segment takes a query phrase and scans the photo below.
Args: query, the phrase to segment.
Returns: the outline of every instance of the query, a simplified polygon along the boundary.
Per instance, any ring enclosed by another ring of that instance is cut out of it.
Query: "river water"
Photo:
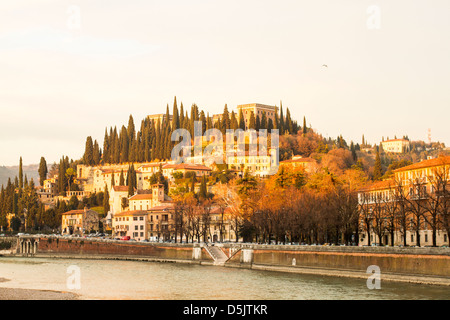
[[[391,300],[450,299],[450,287],[387,282],[381,281],[381,289],[368,289],[365,279],[338,278],[325,276],[307,275],[211,266],[170,263],[106,260],[62,259],[9,257],[0,257],[0,287],[9,288],[52,290],[76,293],[83,299],[126,299],[141,300],[145,299],[184,300],[329,300],[347,299],[354,300],[371,300],[386,299]]]

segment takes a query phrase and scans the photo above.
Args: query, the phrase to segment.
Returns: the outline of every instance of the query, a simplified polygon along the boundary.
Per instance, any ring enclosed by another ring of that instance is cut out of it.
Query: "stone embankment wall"
[[[309,246],[279,246],[247,245],[242,247],[241,251],[229,260],[229,263],[248,263],[253,265],[296,268],[302,267],[313,268],[325,268],[343,270],[366,271],[369,266],[376,265],[385,273],[450,277],[450,248],[409,248],[387,247],[331,247],[319,246],[315,247]]]
[[[152,257],[164,260],[193,260],[193,245],[176,245],[166,244],[162,245],[146,243],[141,243],[122,241],[99,241],[83,239],[40,238],[39,241],[37,253],[52,254],[63,254],[92,255],[99,256],[103,255],[132,256],[139,256]]]

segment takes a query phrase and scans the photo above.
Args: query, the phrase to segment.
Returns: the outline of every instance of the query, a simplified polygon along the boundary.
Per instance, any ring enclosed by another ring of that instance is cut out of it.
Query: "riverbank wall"
[[[372,274],[367,272],[374,266],[380,273],[382,278],[386,280],[445,285],[450,286],[450,248],[370,247],[309,246],[238,244],[233,243],[223,244],[214,244],[215,250],[221,250],[226,258],[221,263],[217,263],[211,253],[211,245],[203,244],[148,243],[80,238],[22,237],[17,239],[15,255],[22,255],[106,259],[126,259],[167,262],[196,263],[200,264],[273,271],[312,274],[343,277],[367,278]]]

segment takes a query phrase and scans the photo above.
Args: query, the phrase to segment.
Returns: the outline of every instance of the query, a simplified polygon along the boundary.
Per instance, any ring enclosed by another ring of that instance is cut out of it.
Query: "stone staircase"
[[[224,265],[225,263],[228,259],[227,255],[218,247],[214,246],[206,245],[205,248],[206,250],[209,254],[214,260],[214,265]]]

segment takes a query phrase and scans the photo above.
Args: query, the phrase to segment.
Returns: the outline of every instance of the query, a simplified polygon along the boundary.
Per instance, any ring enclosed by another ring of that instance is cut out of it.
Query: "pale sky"
[[[105,127],[126,125],[131,113],[139,130],[141,120],[148,114],[164,113],[167,103],[172,110],[174,95],[188,110],[193,103],[210,114],[221,113],[226,103],[231,111],[239,104],[254,102],[289,107],[293,117],[302,125],[303,117],[320,133],[334,138],[341,134],[348,141],[361,142],[362,134],[370,143],[379,143],[382,138],[407,135],[413,140],[427,140],[428,128],[434,140],[450,145],[449,115],[450,109],[450,0],[344,0],[288,1],[242,0],[238,1],[190,0],[139,1],[91,0],[52,1],[13,0],[0,3],[0,165],[17,165],[21,155],[25,164],[38,163],[42,155],[49,163],[58,162],[63,154],[75,159],[82,158],[86,137],[90,135],[102,145]]]

